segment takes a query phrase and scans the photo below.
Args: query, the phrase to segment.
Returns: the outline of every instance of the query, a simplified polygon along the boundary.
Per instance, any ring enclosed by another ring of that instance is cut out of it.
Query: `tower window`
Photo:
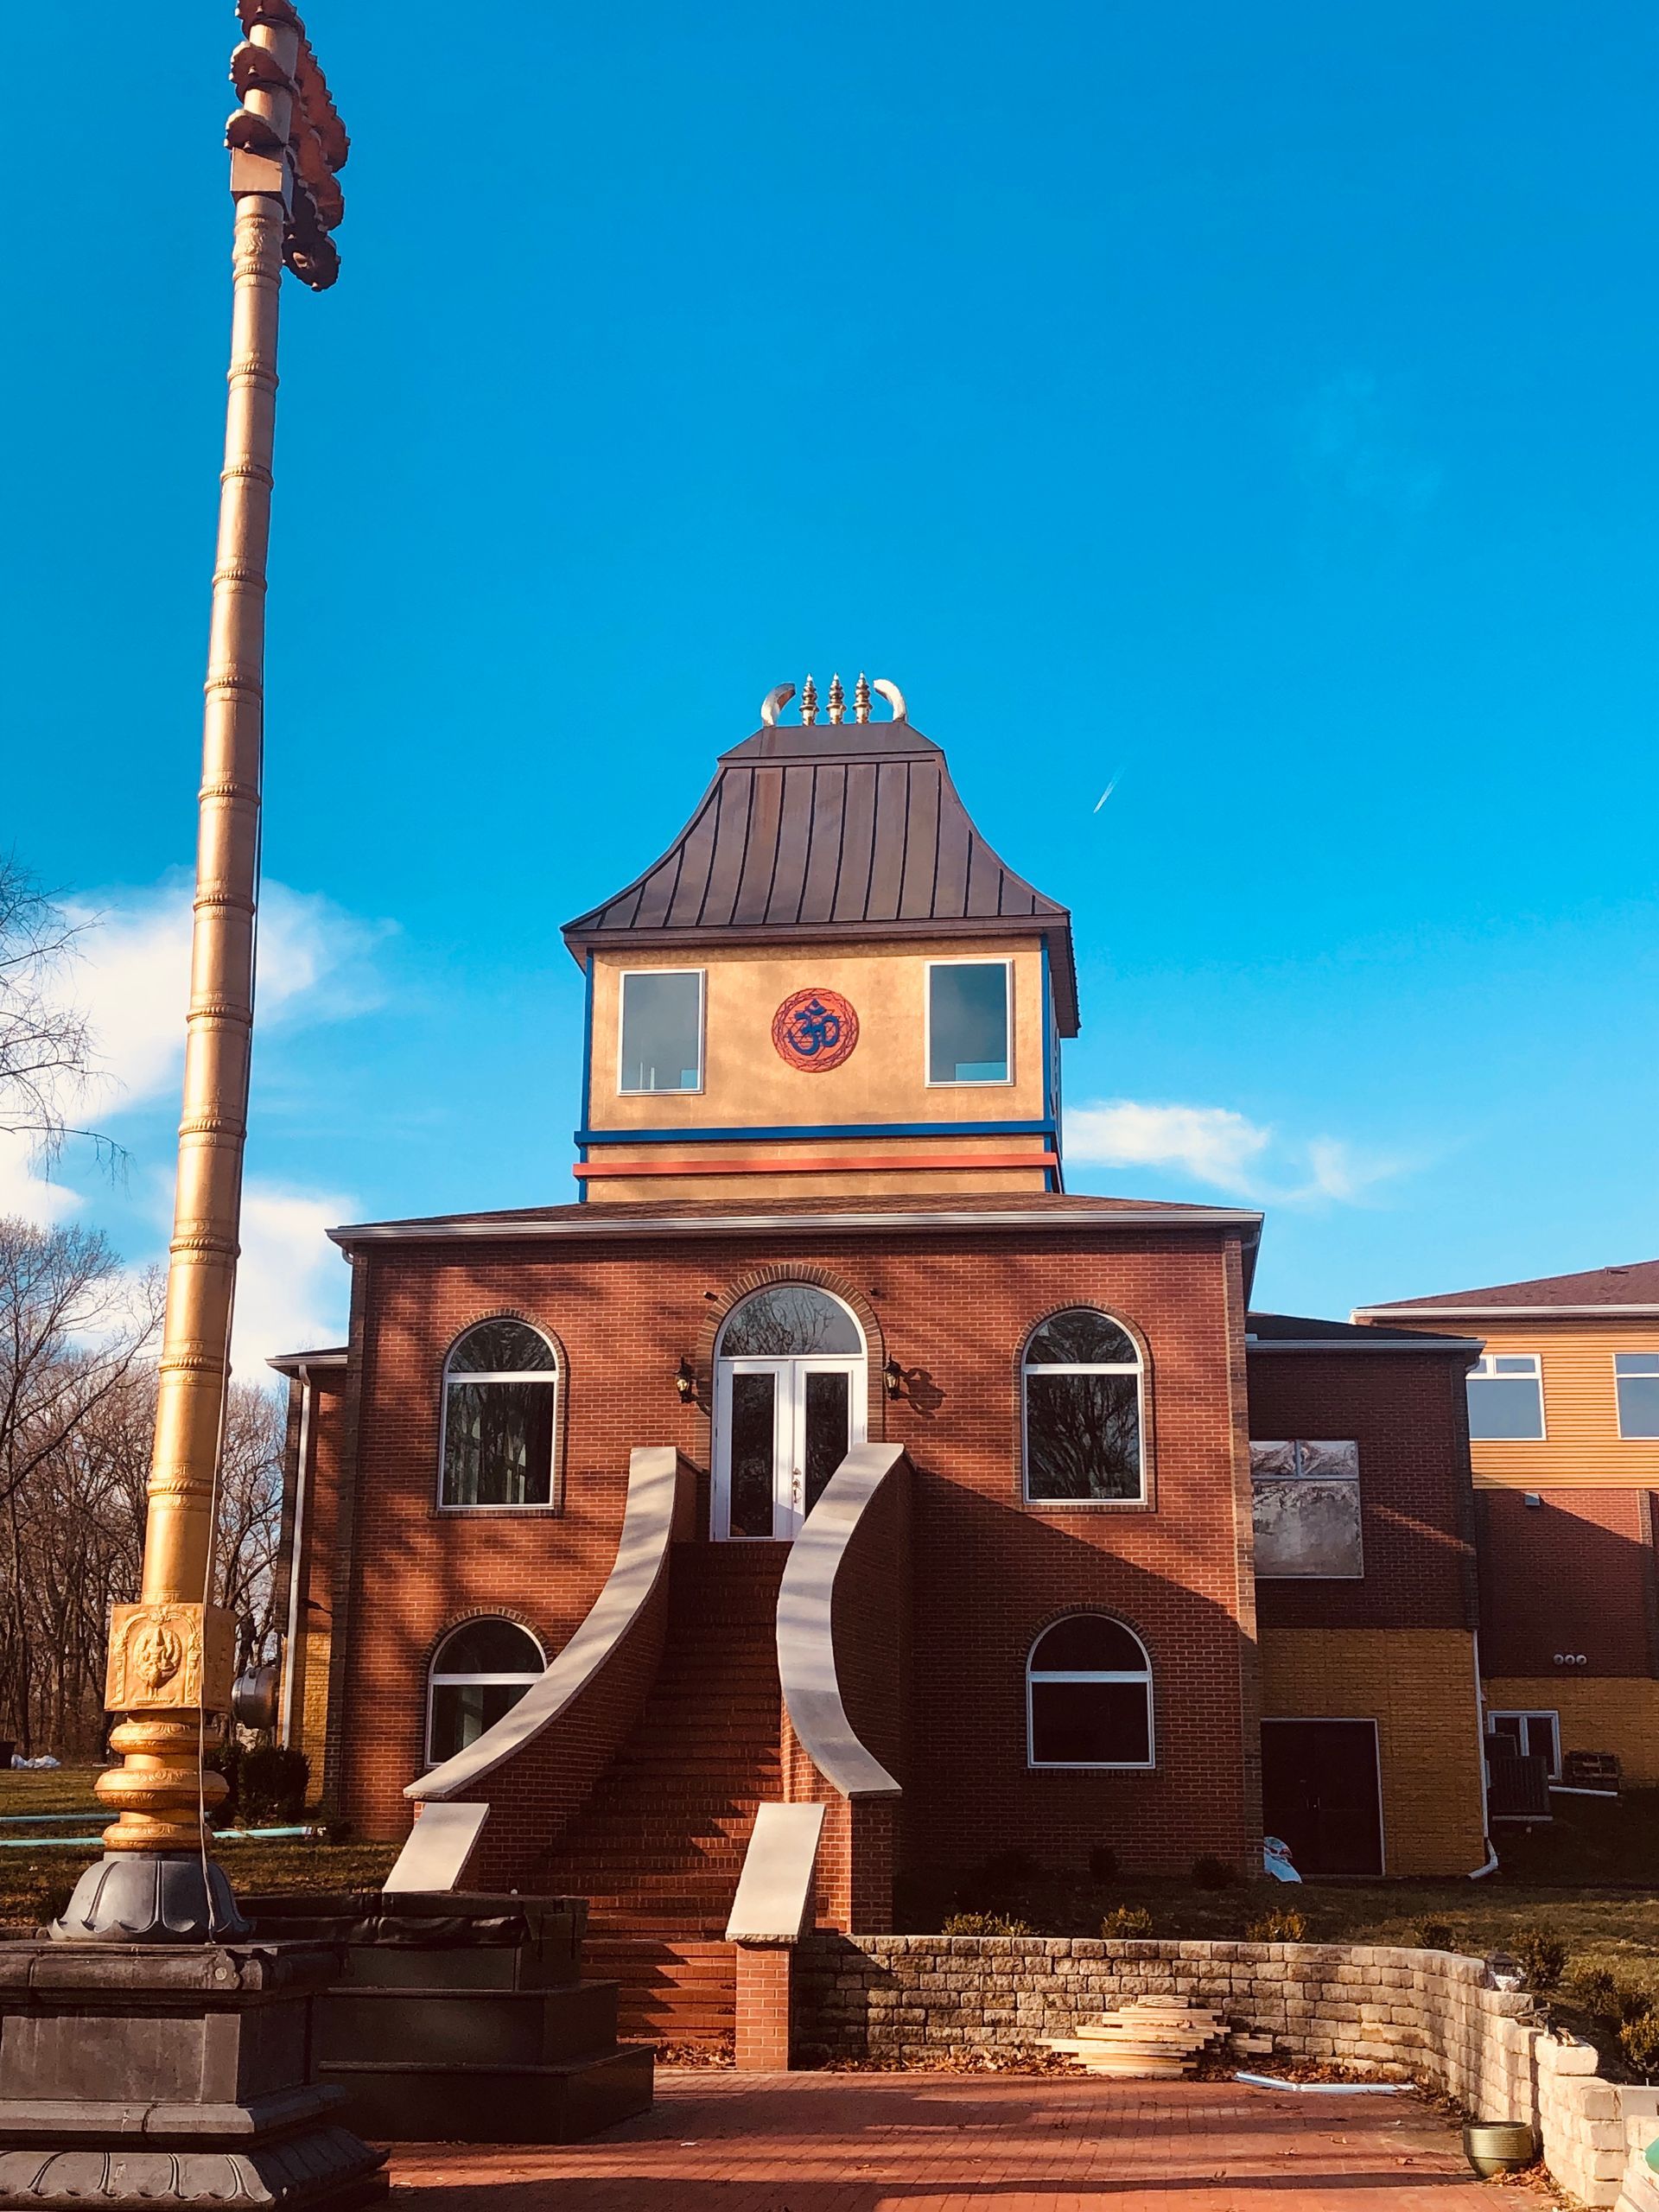
[[[1482,1355],[1469,1372],[1466,1384],[1471,1438],[1478,1440],[1540,1440],[1545,1436],[1540,1356],[1534,1354],[1498,1354]]]
[[[686,969],[626,972],[621,976],[619,1090],[626,1095],[698,1091],[702,1084],[703,970]]]
[[[929,1084],[938,1085],[1006,1083],[1010,1079],[1011,963],[1001,960],[933,962],[928,965],[926,1052]]]

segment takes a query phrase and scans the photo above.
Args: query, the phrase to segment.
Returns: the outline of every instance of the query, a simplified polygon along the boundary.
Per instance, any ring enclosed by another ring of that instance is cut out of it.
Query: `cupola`
[[[1069,912],[1006,865],[975,826],[954,787],[941,748],[913,727],[897,685],[857,678],[851,721],[839,677],[828,687],[826,720],[810,675],[801,689],[798,723],[780,719],[796,689],[785,683],[766,695],[760,728],[719,758],[715,778],[675,842],[632,884],[565,926],[563,938],[588,978],[588,1072],[575,1173],[588,1200],[906,1195],[927,1191],[1059,1189],[1058,1039],[1077,1033],[1077,992]],[[891,720],[873,720],[874,696],[888,702]]]

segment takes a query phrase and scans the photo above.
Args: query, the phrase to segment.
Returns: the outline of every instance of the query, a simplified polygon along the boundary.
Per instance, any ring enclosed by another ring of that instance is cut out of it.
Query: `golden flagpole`
[[[234,1632],[232,1616],[212,1603],[216,1496],[238,1255],[253,1016],[262,772],[266,568],[272,484],[279,298],[284,264],[317,290],[334,282],[339,260],[329,235],[344,210],[336,176],[348,143],[290,0],[238,0],[245,34],[231,70],[241,104],[227,126],[234,205],[232,328],[225,449],[207,666],[190,992],[174,1218],[139,1602],[113,1609],[105,1696],[122,1763],[99,1777],[98,1796],[118,1817],[104,1833],[105,1859],[85,1874],[54,1936],[61,1940],[192,1941],[245,1931],[226,1880],[208,1858],[205,1818],[226,1796],[226,1784],[202,1758],[213,1723],[230,1708]]]

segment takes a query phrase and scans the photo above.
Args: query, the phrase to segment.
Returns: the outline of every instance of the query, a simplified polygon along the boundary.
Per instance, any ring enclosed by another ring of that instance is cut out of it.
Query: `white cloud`
[[[353,1198],[256,1183],[245,1190],[232,1348],[232,1367],[238,1379],[263,1384],[271,1379],[264,1362],[274,1353],[338,1344],[346,1337],[350,1274],[336,1247],[326,1240],[326,1228],[356,1217]]]
[[[145,1104],[176,1090],[181,1065],[190,962],[192,884],[181,876],[141,891],[118,890],[69,906],[72,918],[84,925],[73,993],[91,1022],[99,1070],[86,1111],[94,1120]],[[371,961],[389,925],[365,922],[324,897],[271,882],[262,890],[257,961],[258,1017],[262,1028],[340,1019],[378,1003],[382,993]]]
[[[0,1131],[0,1217],[21,1218],[37,1228],[48,1228],[76,1208],[80,1203],[77,1196],[60,1184],[46,1179],[40,1168],[34,1145],[25,1135]]]
[[[1363,1153],[1343,1140],[1321,1135],[1301,1141],[1283,1139],[1272,1126],[1255,1123],[1235,1109],[1222,1107],[1121,1100],[1089,1103],[1067,1111],[1065,1122],[1065,1153],[1071,1165],[1165,1169],[1237,1197],[1284,1205],[1363,1202],[1374,1185],[1402,1171],[1402,1162]]]
[[[1251,1167],[1271,1141],[1271,1134],[1230,1109],[1116,1100],[1080,1106],[1066,1113],[1065,1128],[1067,1157],[1083,1165],[1176,1166],[1206,1184],[1241,1191],[1249,1186]]]

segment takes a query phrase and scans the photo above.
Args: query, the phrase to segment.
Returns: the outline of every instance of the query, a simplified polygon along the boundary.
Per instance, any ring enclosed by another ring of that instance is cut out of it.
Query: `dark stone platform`
[[[344,2117],[375,2141],[577,2142],[652,2107],[655,2056],[651,2046],[617,2044],[617,1984],[580,1979],[587,1905],[582,1899],[474,1894],[368,1893],[247,1897],[241,1902],[260,1934],[340,1947],[340,1977],[318,2004],[316,2053],[319,2077],[347,2094]]]
[[[310,1943],[134,1944],[0,1942],[0,2208],[96,2204],[109,2212],[238,2202],[289,2212],[343,2212],[385,2196],[385,2153],[372,2149],[341,2120],[342,2091],[316,2076],[316,2006],[340,1967],[337,1952]]]

